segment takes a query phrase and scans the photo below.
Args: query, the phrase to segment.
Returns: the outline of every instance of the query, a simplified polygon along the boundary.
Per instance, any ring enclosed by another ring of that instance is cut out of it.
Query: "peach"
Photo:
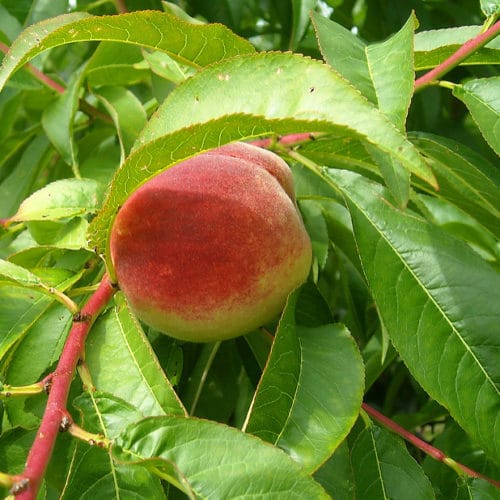
[[[307,279],[311,262],[311,243],[295,203],[293,177],[287,164],[275,154],[248,144],[233,143],[191,158],[175,165],[151,179],[133,192],[118,212],[111,231],[110,248],[118,283],[136,316],[149,326],[178,339],[202,342],[227,339],[247,333],[273,320],[280,313],[290,292]]]

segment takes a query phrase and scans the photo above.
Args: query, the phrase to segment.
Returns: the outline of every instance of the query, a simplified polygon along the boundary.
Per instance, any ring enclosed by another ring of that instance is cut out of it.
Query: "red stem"
[[[445,453],[419,438],[373,408],[365,403],[362,403],[363,410],[380,423],[397,434],[399,435],[419,449],[436,460],[441,462],[445,462],[451,459]],[[453,460],[454,464],[469,476],[475,478],[480,478],[489,482],[498,488],[500,488],[500,482],[479,473],[471,469],[464,465]]]
[[[62,94],[65,90],[65,88],[57,82],[53,80],[49,77],[43,73],[34,66],[31,63],[26,64],[26,69],[30,72],[40,81],[57,92]],[[7,55],[9,48],[5,43],[0,42],[0,51]]]
[[[90,298],[82,310],[78,318],[76,318],[64,347],[56,369],[51,378],[51,386],[45,411],[38,431],[28,456],[24,472],[18,476],[22,480],[28,480],[27,487],[15,497],[24,500],[31,500],[35,499],[47,466],[52,454],[54,446],[60,427],[62,419],[67,413],[66,404],[71,383],[77,363],[83,351],[85,339],[95,319],[112,297],[116,289],[106,274],[101,281],[98,288]]]
[[[31,73],[34,77],[44,84],[58,93],[61,94],[65,92],[65,87],[49,77],[42,72],[33,65],[29,63],[27,63],[24,68]],[[89,115],[100,119],[107,122],[112,123],[112,119],[107,115],[101,112],[93,106],[87,103],[84,99],[80,99],[80,109],[85,113]],[[0,41],[0,51],[7,54],[9,50],[9,47]],[[0,224],[2,224],[2,220],[0,220]]]
[[[466,42],[452,55],[440,64],[419,78],[415,81],[414,90],[418,90],[425,86],[430,84],[452,69],[469,56],[476,50],[484,45],[489,41],[497,36],[500,32],[500,21],[497,21],[496,23],[483,33]]]

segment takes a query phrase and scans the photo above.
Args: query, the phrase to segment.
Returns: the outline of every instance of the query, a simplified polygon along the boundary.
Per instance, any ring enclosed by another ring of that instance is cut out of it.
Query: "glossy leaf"
[[[30,290],[29,294],[23,293],[21,287],[5,284],[0,287],[0,333],[0,363],[11,348],[16,345],[29,333],[31,328],[37,328],[36,324],[39,322],[44,314],[54,302],[54,298],[36,290]],[[50,283],[51,286],[57,287],[61,292],[72,286],[79,279],[80,274],[73,275],[68,278],[67,273],[62,273],[65,279],[59,283],[55,282]],[[27,276],[21,276],[24,281]],[[34,383],[33,379],[28,383]]]
[[[491,77],[493,78],[476,79],[468,81],[462,85],[455,86],[453,90],[453,94],[465,103],[475,121],[484,137],[493,150],[500,155],[500,122],[499,118],[500,114],[500,77]]]
[[[90,87],[109,86],[111,81],[115,85],[132,85],[145,80],[149,79],[149,72],[146,67],[141,67],[140,63],[144,61],[140,46],[116,42],[101,42],[93,54],[86,66],[85,71],[85,78]]]
[[[360,407],[363,390],[363,369],[360,354],[345,327],[331,322],[330,312],[317,291],[311,285],[300,289],[291,295],[280,322],[268,362],[254,397],[245,430],[258,436],[284,449],[308,471],[314,471],[326,460],[345,437],[356,420]]]
[[[487,230],[475,219],[445,200],[424,195],[419,195],[415,199],[422,211],[436,226],[440,226],[454,236],[465,241],[481,255],[485,259],[493,263],[500,259],[500,251],[497,240],[493,234]]]
[[[214,422],[182,417],[167,416],[147,418],[131,426],[115,440],[112,449],[113,457],[121,463],[143,463],[145,467],[150,467],[181,488],[192,498],[236,498],[240,497],[295,498],[325,499],[329,498],[322,488],[282,451],[256,438],[230,427]],[[149,463],[147,459],[156,459]]]
[[[117,305],[109,310],[105,315],[101,316],[93,328],[87,340],[87,349],[86,362],[89,368],[94,385],[98,390],[106,392],[131,404],[144,415],[183,414],[184,410],[169,382],[166,378],[145,336],[137,322],[130,312],[123,296],[119,293],[116,299]]]
[[[360,96],[358,92],[325,65],[298,55],[286,54],[267,54],[263,53],[222,62],[206,69],[176,88],[149,122],[137,142],[136,148],[177,129],[238,113],[260,115],[270,120],[310,121],[310,127],[319,126],[318,131],[336,129],[337,132],[344,131],[342,135],[360,137],[396,157],[410,170],[432,183],[432,174],[423,160],[409,147],[403,135],[397,132],[387,119]],[[268,82],[255,99],[254,90],[262,81]],[[288,95],[287,101],[280,99],[282,94]],[[192,113],[183,113],[184,109],[191,109]]]
[[[482,26],[462,26],[443,29],[424,31],[420,32],[415,35],[415,71],[433,68],[442,62],[456,52],[460,46],[481,33]],[[497,37],[484,46],[475,51],[460,63],[461,65],[484,64],[498,64],[500,61],[500,39]]]
[[[80,412],[83,424],[82,425],[88,432],[101,434],[109,439],[114,439],[130,424],[143,418],[143,414],[130,403],[115,396],[109,393],[98,391],[90,391],[82,394],[73,400],[73,404]]]
[[[490,16],[495,14],[499,15],[500,13],[500,4],[499,0],[480,0],[481,8],[485,16]]]
[[[328,254],[330,243],[326,222],[322,213],[321,206],[313,200],[304,200],[300,202],[300,208],[303,220],[312,243],[313,255],[318,264],[321,268],[325,265]]]
[[[377,103],[377,97],[369,67],[366,58],[366,44],[349,30],[340,24],[326,18],[317,13],[313,13],[312,18],[318,39],[319,45],[322,55],[326,62],[359,89],[365,97],[375,104]]]
[[[31,221],[26,224],[32,237],[40,245],[76,250],[83,249],[89,249],[86,235],[87,233],[89,224],[86,218],[82,217],[74,217],[68,220],[57,221]]]
[[[315,472],[314,476],[315,480],[319,482],[331,496],[337,500],[352,500],[354,492],[354,481],[352,475],[352,468],[350,460],[350,454],[348,445],[345,440],[336,450],[334,454]]]
[[[289,46],[290,50],[295,50],[306,32],[310,21],[310,13],[316,6],[316,0],[292,0],[293,21],[292,26],[292,32]]]
[[[61,292],[54,287],[44,282],[39,276],[24,268],[8,261],[0,259],[0,285],[4,282],[16,284],[24,288],[32,289],[45,294],[64,305],[71,307],[69,299]],[[67,273],[62,273],[64,278],[68,278]]]
[[[122,161],[129,152],[136,138],[146,124],[147,119],[146,112],[138,98],[130,91],[123,87],[116,86],[112,87],[107,86],[94,90],[94,94],[103,104],[112,118],[118,133],[122,155]]]
[[[146,469],[139,467],[114,463],[109,455],[99,448],[90,446],[86,443],[81,443],[74,459],[74,465],[66,479],[65,487],[61,498],[69,500],[76,498],[90,500],[97,498],[133,498],[137,499],[146,498],[164,498],[164,491],[159,479]]]
[[[500,452],[495,435],[500,419],[500,373],[497,358],[499,339],[496,333],[500,313],[496,305],[500,300],[500,275],[465,244],[409,213],[404,213],[393,208],[383,189],[378,185],[350,172],[330,170],[328,175],[342,191],[351,214],[355,236],[365,274],[380,315],[392,342],[415,378],[433,398],[448,409],[453,417],[494,459],[499,460]],[[471,383],[477,388],[470,392]]]
[[[368,498],[391,499],[406,498],[410,500],[427,500],[435,498],[433,490],[429,481],[415,460],[411,457],[402,441],[388,431],[375,425],[370,425],[359,434],[352,447],[351,454],[351,461],[353,467],[356,495],[360,498]]]
[[[410,135],[411,139],[426,156],[437,178],[440,188],[437,195],[446,199],[472,216],[500,239],[500,208],[498,204],[498,193],[500,189],[500,173],[487,159],[458,142],[431,134],[419,133]],[[419,187],[426,190],[425,186],[419,183]]]
[[[71,79],[64,93],[57,97],[44,111],[42,117],[42,125],[48,137],[65,162],[72,167],[75,174],[79,172],[78,168],[77,147],[73,134],[74,126],[74,120],[79,104],[79,98],[84,68],[80,68],[80,70],[72,75]]]
[[[225,58],[254,51],[250,43],[235,35],[223,25],[196,25],[182,21],[172,15],[156,11],[141,11],[115,16],[91,16],[82,12],[76,12],[55,17],[29,27],[15,40],[0,72],[0,91],[12,73],[29,60],[47,49],[70,43],[85,41],[106,41],[131,43],[163,51],[184,63],[197,67],[207,65]]]
[[[49,146],[47,139],[40,135],[31,141],[24,151],[18,163],[0,185],[0,213],[5,217],[9,216],[15,213],[23,199],[31,192],[33,184],[39,172],[46,162],[44,156]]]
[[[399,129],[403,130],[409,105],[413,91],[413,34],[416,22],[413,14],[400,31],[383,42],[367,45],[358,37],[340,25],[315,13],[313,17],[322,54],[326,61],[362,92],[368,99],[379,107]]]
[[[32,221],[55,220],[95,213],[100,205],[103,190],[99,183],[91,179],[62,179],[51,183],[36,191],[22,202],[17,212],[9,219],[12,221]]]

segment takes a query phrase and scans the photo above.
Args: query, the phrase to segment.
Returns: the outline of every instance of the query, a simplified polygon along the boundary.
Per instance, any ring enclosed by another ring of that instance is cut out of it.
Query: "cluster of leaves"
[[[0,0],[0,44],[11,47],[0,70],[0,258],[0,383],[0,470],[20,475],[45,408],[46,394],[12,397],[54,371],[76,312],[107,270],[113,276],[107,238],[117,209],[134,189],[174,163],[230,141],[306,132],[315,137],[292,146],[270,141],[292,166],[300,208],[313,244],[314,261],[309,282],[291,295],[278,323],[235,340],[205,345],[183,344],[139,325],[119,292],[96,322],[87,339],[85,358],[71,387],[68,409],[82,428],[113,442],[107,451],[62,434],[41,488],[46,497],[80,498],[90,495],[151,498],[256,496],[310,498],[493,498],[499,492],[485,479],[463,476],[461,469],[433,461],[369,418],[362,408],[363,400],[476,471],[498,479],[500,458],[499,423],[500,225],[498,151],[499,40],[481,44],[437,85],[419,88],[414,75],[434,68],[495,22],[500,11],[497,1],[413,2],[414,14],[404,2],[295,0],[291,2],[243,1],[126,2],[129,12],[118,15],[113,2],[34,1]]]

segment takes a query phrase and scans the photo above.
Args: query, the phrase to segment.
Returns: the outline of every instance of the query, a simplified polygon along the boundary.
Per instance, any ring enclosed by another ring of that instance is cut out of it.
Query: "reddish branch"
[[[51,377],[51,385],[45,412],[34,442],[28,456],[24,472],[18,476],[18,481],[13,487],[13,491],[19,491],[17,498],[24,500],[31,500],[35,499],[47,466],[52,454],[53,448],[64,417],[67,416],[66,404],[70,387],[78,360],[82,357],[85,339],[95,319],[107,304],[116,290],[107,275],[105,275],[98,288],[75,319],[57,366]]]
[[[416,91],[430,84],[455,67],[477,50],[494,38],[500,33],[500,21],[497,21],[494,25],[484,32],[463,44],[456,52],[440,64],[415,81],[414,90]]]
[[[65,93],[65,87],[46,75],[33,65],[29,63],[27,63],[24,68],[33,75],[38,80],[48,87],[54,90],[59,94]],[[107,122],[112,122],[111,118],[87,102],[83,99],[80,99],[79,104],[81,111],[89,115]],[[9,47],[0,41],[0,51],[7,55]],[[0,222],[4,219],[0,219]]]
[[[456,470],[458,469],[470,477],[476,478],[480,478],[489,482],[498,488],[500,488],[500,482],[485,476],[473,470],[462,464],[455,461],[449,457],[440,450],[419,438],[373,408],[365,403],[363,403],[362,406],[363,410],[380,423],[403,438],[422,451],[436,460],[444,463]]]
[[[54,90],[59,93],[63,93],[65,90],[64,86],[61,85],[43,73],[34,66],[29,63],[24,66],[33,76],[46,85]],[[0,42],[0,51],[7,55],[9,48],[5,43]]]

